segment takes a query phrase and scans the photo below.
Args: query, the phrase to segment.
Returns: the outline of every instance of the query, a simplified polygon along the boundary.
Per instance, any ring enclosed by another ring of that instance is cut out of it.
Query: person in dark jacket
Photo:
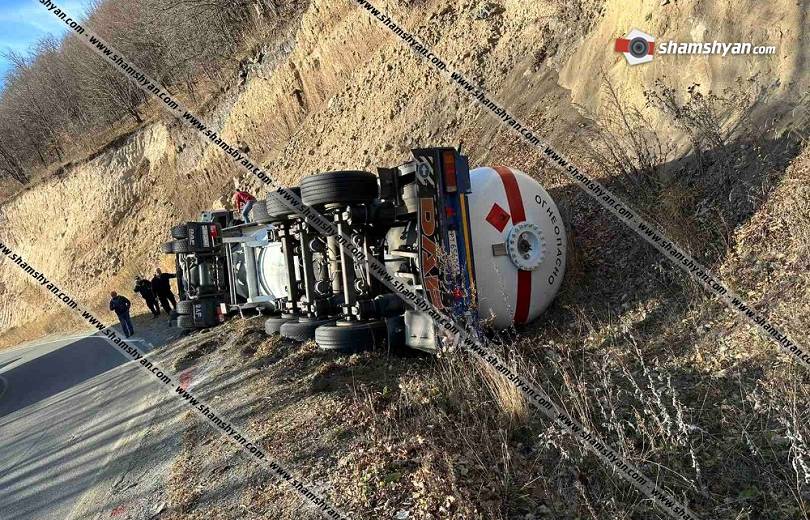
[[[153,291],[150,281],[143,279],[138,274],[135,278],[134,292],[140,294],[149,309],[153,313],[153,318],[157,318],[160,314],[160,307]]]
[[[161,269],[156,269],[155,274],[151,281],[152,291],[159,300],[165,312],[171,316],[172,310],[176,309],[176,303],[174,295],[171,289],[170,282],[170,278],[176,278],[176,274],[172,273],[162,273]]]
[[[115,312],[119,320],[123,332],[126,338],[128,338],[134,334],[134,328],[131,319],[129,310],[131,305],[130,301],[126,297],[119,295],[114,291],[112,291],[109,306],[110,310]]]

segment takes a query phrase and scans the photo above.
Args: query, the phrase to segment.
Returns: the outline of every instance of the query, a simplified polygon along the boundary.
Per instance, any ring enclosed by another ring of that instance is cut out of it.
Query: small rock
[[[396,513],[395,518],[397,520],[406,520],[410,518],[410,512],[406,510],[401,510]]]

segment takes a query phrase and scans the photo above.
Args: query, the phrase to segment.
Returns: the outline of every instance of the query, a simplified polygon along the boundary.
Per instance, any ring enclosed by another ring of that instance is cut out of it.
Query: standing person
[[[171,313],[176,307],[176,302],[170,284],[170,278],[176,278],[176,273],[162,273],[161,269],[157,268],[155,272],[155,276],[152,278],[151,283],[152,290],[155,295],[159,299],[162,306],[166,313],[169,314],[171,320]]]
[[[110,292],[111,298],[109,305],[110,310],[115,311],[120,323],[123,332],[126,338],[128,338],[134,334],[134,330],[129,311],[131,303],[126,297],[119,295],[114,291]]]
[[[237,189],[234,195],[234,202],[236,210],[240,212],[244,223],[250,222],[250,212],[255,203],[256,199],[248,192]]]
[[[138,274],[135,278],[134,292],[140,294],[149,309],[153,315],[153,319],[158,317],[160,314],[160,308],[152,288],[150,281],[143,279]]]

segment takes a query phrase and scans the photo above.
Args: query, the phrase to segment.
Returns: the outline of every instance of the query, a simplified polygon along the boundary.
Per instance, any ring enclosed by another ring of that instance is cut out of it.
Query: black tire
[[[331,350],[343,353],[356,353],[382,347],[387,341],[388,333],[385,321],[355,322],[349,322],[343,321],[318,327],[315,333],[315,341],[322,350]]]
[[[296,213],[281,201],[282,197],[278,191],[273,191],[268,193],[266,201],[266,210],[270,218],[276,220]],[[287,190],[293,193],[300,198],[301,196],[301,187],[294,187],[292,188],[287,188]]]
[[[287,323],[293,322],[297,322],[299,318],[291,317],[279,317],[277,316],[268,318],[265,322],[265,331],[267,335],[279,334],[282,326]]]
[[[170,241],[161,245],[160,248],[161,252],[165,254],[174,254],[174,241]]]
[[[280,333],[282,337],[299,341],[306,341],[315,337],[316,329],[320,326],[327,324],[335,324],[335,319],[319,320],[311,320],[304,317],[299,320],[283,324],[280,328]]]
[[[177,302],[176,311],[179,316],[188,316],[193,319],[195,315],[195,305],[199,310],[196,317],[196,321],[204,326],[213,326],[218,324],[218,317],[216,312],[218,303],[218,300],[213,298],[202,298],[194,300],[181,300]]]
[[[187,224],[182,224],[171,227],[171,236],[175,239],[188,239],[188,229]]]
[[[256,200],[251,210],[251,222],[265,222],[271,219],[270,215],[268,215],[266,205],[266,201],[262,200]]]
[[[302,179],[300,184],[301,190],[301,197],[304,204],[311,206],[333,203],[369,203],[376,199],[378,195],[377,177],[372,173],[360,171],[336,171],[322,174],[308,176]]]
[[[193,304],[196,303],[192,300],[181,300],[177,302],[176,311],[179,315],[188,315],[192,314],[193,310]]]
[[[191,312],[191,308],[193,304],[193,301],[187,300],[178,300],[175,311],[176,311],[178,315],[189,315]]]
[[[198,247],[194,247],[190,245],[187,239],[181,239],[170,242],[173,252],[177,254],[196,253],[208,252],[212,250],[212,248]]]
[[[177,326],[182,329],[189,330],[197,328],[191,316],[183,315],[179,315],[177,318]]]
[[[192,252],[192,248],[189,246],[187,238],[178,240],[172,241],[172,250],[176,253],[180,254]]]

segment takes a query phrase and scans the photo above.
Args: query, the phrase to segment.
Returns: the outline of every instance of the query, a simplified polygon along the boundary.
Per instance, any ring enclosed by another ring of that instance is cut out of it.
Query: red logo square
[[[487,223],[488,222],[500,232],[502,232],[506,225],[509,221],[511,217],[505,210],[496,203],[494,203],[491,209],[486,218]]]

